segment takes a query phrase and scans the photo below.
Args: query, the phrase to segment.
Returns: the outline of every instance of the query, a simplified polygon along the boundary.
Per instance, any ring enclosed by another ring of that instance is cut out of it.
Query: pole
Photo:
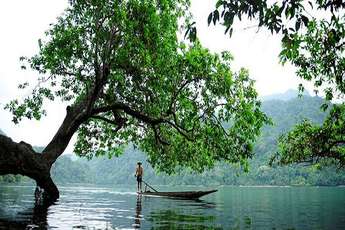
[[[159,192],[147,183],[144,181],[143,182],[144,184],[151,189],[156,192]],[[145,190],[146,190],[146,189],[145,188]]]

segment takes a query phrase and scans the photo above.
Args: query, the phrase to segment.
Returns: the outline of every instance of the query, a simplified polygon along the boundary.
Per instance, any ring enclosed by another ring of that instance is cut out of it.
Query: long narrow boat
[[[197,199],[205,195],[216,192],[218,190],[210,190],[206,191],[188,191],[174,192],[170,192],[146,191],[139,194],[147,195],[160,196],[171,197],[189,199]]]

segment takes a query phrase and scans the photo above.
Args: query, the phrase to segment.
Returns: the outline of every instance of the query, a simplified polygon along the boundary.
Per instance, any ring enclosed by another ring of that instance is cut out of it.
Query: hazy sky
[[[38,49],[38,39],[42,37],[49,26],[67,5],[67,0],[36,0],[32,1],[18,0],[0,1],[0,26],[1,30],[0,45],[0,128],[15,141],[25,141],[33,145],[46,145],[51,139],[57,130],[65,115],[65,105],[57,103],[47,105],[48,115],[38,122],[25,120],[18,125],[12,124],[10,114],[2,109],[9,100],[15,98],[21,98],[30,92],[23,92],[16,89],[19,83],[37,78],[37,73],[20,69],[19,57],[34,55]],[[256,87],[260,95],[265,95],[282,92],[292,88],[296,89],[300,81],[294,74],[294,68],[290,66],[281,66],[278,62],[278,56],[280,49],[280,38],[264,30],[257,32],[256,28],[248,29],[243,29],[256,23],[247,22],[236,25],[231,40],[224,32],[224,27],[207,26],[207,18],[211,8],[213,9],[214,1],[204,0],[194,0],[192,4],[192,11],[198,26],[198,35],[203,45],[215,52],[226,50],[231,51],[235,58],[232,68],[237,69],[244,67],[249,69],[251,78],[256,79]],[[66,152],[73,152],[73,140]]]

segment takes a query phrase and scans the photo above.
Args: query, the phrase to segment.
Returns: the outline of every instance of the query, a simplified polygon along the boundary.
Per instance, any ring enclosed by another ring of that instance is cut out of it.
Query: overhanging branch
[[[165,123],[170,125],[189,141],[193,141],[191,137],[185,132],[187,132],[184,128],[173,122],[162,117],[158,118],[154,118],[150,116],[138,111],[133,109],[129,106],[123,103],[118,102],[112,105],[96,108],[92,111],[93,116],[96,116],[96,114],[104,113],[105,112],[115,110],[121,110],[127,114],[135,118],[148,124],[152,125],[155,134],[157,134],[157,130],[154,127],[159,124]],[[105,122],[105,120],[102,116],[102,120],[104,120]],[[111,120],[110,123],[112,123]]]
[[[133,109],[129,106],[123,103],[118,102],[108,106],[100,107],[96,108],[92,110],[92,114],[95,115],[97,114],[115,110],[121,110],[127,114],[144,122],[152,125],[156,125],[163,122],[165,120],[162,118],[153,118],[143,113]]]
[[[95,116],[92,116],[90,117],[96,119],[101,120],[109,124],[111,124],[117,127],[115,128],[117,129],[113,130],[115,133],[120,130],[123,126],[123,123],[119,123],[114,120],[109,119],[105,117],[99,116],[93,115]]]

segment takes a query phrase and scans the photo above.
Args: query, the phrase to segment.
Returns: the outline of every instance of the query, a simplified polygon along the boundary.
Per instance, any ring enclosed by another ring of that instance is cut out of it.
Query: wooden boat
[[[147,195],[160,196],[179,198],[188,199],[197,199],[205,195],[216,192],[218,190],[209,190],[207,191],[188,191],[174,192],[170,192],[146,191],[139,194]]]
[[[144,195],[161,196],[178,198],[189,199],[197,199],[205,195],[216,192],[218,190],[199,191],[189,191],[171,192],[160,192],[155,189],[147,183],[144,181],[142,182],[146,185],[145,186],[144,192],[138,193]],[[152,191],[148,190],[148,188],[152,190],[154,191]]]

